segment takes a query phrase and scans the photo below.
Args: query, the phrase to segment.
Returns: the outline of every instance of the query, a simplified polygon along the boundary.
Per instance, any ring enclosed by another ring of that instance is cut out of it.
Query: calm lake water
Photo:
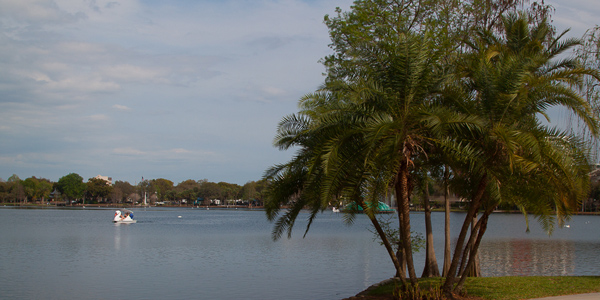
[[[305,219],[302,215],[291,239],[271,240],[270,233],[273,225],[266,220],[264,211],[183,209],[138,209],[134,211],[138,224],[112,224],[114,210],[94,209],[19,209],[5,208],[0,210],[0,298],[6,299],[340,299],[351,296],[373,284],[391,277],[394,271],[383,247],[373,240],[368,219],[359,215],[352,226],[346,226],[341,215],[328,212],[319,215],[307,236],[303,238]],[[559,229],[549,238],[532,219],[530,233],[526,233],[523,215],[497,214],[492,217],[480,251],[483,276],[528,275],[600,275],[600,216],[575,216],[569,223],[569,228]],[[441,267],[443,251],[443,213],[433,213],[436,253]],[[411,214],[413,231],[423,231],[423,214]],[[415,263],[420,275],[424,258],[424,251],[415,254]],[[458,230],[464,214],[453,213],[453,229]]]

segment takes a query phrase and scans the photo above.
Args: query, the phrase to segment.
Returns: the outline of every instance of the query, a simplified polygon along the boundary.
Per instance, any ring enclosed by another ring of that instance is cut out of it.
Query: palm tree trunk
[[[444,258],[444,262],[442,276],[446,278],[451,262],[451,250],[450,219],[450,213],[449,190],[449,167],[445,165],[444,178],[444,192],[445,214],[445,235]]]
[[[368,214],[370,219],[381,239],[393,263],[396,270],[396,277],[400,277],[403,284],[406,283],[406,278],[402,266],[395,253],[385,233],[381,227],[376,217],[372,214]]]
[[[487,224],[488,222],[489,216],[493,210],[493,209],[487,209],[484,213],[480,219],[480,223],[478,227],[479,228],[477,236],[477,239],[471,249],[471,253],[469,259],[469,261],[466,267],[467,270],[475,268],[479,274],[480,273],[479,266],[476,267],[474,266],[479,264],[478,257],[478,249],[483,236],[487,228]],[[462,290],[467,276],[462,276],[457,284],[456,290]]]
[[[468,264],[464,271],[464,276],[469,277],[479,277],[481,276],[479,266],[479,256],[475,248],[475,244],[472,243],[470,247],[469,248],[469,253],[473,253],[475,254],[473,258],[469,257],[469,261],[470,263],[472,259],[474,263]],[[477,216],[474,216],[473,219],[472,224],[472,228],[471,230],[475,232],[476,231],[475,226],[478,220],[477,221]]]
[[[406,259],[404,254],[404,250],[403,250],[401,241],[399,241],[398,249],[396,253],[396,256],[398,260],[400,263],[401,268],[400,269],[400,278],[406,280]],[[401,281],[404,283],[405,283],[405,281]]]
[[[423,272],[421,277],[439,277],[440,275],[434,248],[433,239],[432,227],[431,220],[431,210],[429,198],[429,191],[428,178],[425,174],[423,197],[425,214],[426,236],[426,253],[425,264]]]
[[[412,246],[410,228],[410,215],[408,179],[408,164],[405,159],[401,164],[400,170],[398,174],[398,180],[396,180],[396,193],[398,197],[398,208],[400,237],[402,242],[404,253],[406,260],[407,268],[411,284],[416,285],[417,283],[417,279],[414,267],[412,251]]]
[[[476,192],[474,196],[462,226],[461,231],[458,237],[451,265],[448,272],[443,288],[444,294],[451,295],[453,288],[457,273],[456,273],[461,255],[465,250],[463,247],[468,230],[473,217],[479,209],[487,184],[487,176],[484,174],[480,181]]]
[[[458,269],[458,277],[460,278],[469,276],[469,271],[467,267],[469,260],[470,255],[472,252],[473,246],[476,240],[478,235],[478,231],[480,227],[480,223],[477,223],[477,214],[475,214],[472,219],[470,223],[471,227],[469,238],[467,243],[462,253],[462,257],[460,261],[460,266]]]

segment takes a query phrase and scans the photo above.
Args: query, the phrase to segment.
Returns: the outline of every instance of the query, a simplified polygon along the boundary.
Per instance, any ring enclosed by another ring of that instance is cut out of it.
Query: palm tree
[[[364,153],[362,137],[348,128],[353,121],[347,117],[355,117],[346,111],[358,112],[359,108],[346,97],[340,97],[339,93],[323,91],[308,95],[302,99],[301,104],[303,108],[298,114],[284,118],[278,128],[275,144],[281,148],[298,147],[297,155],[286,164],[275,166],[267,171],[265,178],[271,181],[266,194],[265,206],[268,219],[272,221],[276,219],[282,205],[290,205],[289,209],[277,219],[273,234],[273,239],[278,239],[286,230],[289,238],[298,213],[304,208],[309,207],[311,212],[305,234],[307,233],[313,220],[318,213],[326,209],[331,203],[345,200],[354,202],[363,208],[382,240],[397,271],[396,275],[404,280],[401,265],[376,216],[377,207],[368,203],[376,203],[380,195],[372,190],[370,194],[366,187],[377,181],[373,178],[366,178],[363,165]],[[348,215],[348,221],[351,223],[353,215]]]
[[[566,107],[575,113],[594,134],[598,135],[598,121],[587,104],[572,88],[578,85],[582,74],[594,74],[594,72],[580,67],[575,60],[567,59],[554,62],[558,55],[576,44],[576,40],[559,41],[560,37],[552,38],[548,23],[544,21],[530,28],[529,19],[523,15],[511,15],[503,19],[505,31],[503,39],[484,32],[480,36],[478,43],[472,43],[473,50],[460,65],[465,66],[460,77],[464,98],[458,101],[456,107],[464,113],[479,117],[483,125],[475,130],[459,132],[456,138],[448,139],[444,145],[456,162],[462,162],[463,176],[468,188],[462,191],[472,200],[456,244],[456,248],[444,288],[445,292],[451,293],[456,276],[462,277],[455,289],[461,289],[466,269],[473,265],[478,246],[485,231],[489,215],[500,201],[511,201],[525,211],[529,210],[541,216],[542,223],[550,230],[552,225],[549,215],[554,209],[559,212],[559,220],[564,217],[581,197],[586,184],[580,179],[590,165],[575,138],[541,123],[538,119],[539,115],[546,116],[547,107],[558,105]],[[481,208],[484,212],[472,229],[467,241],[467,233],[472,221]]]
[[[438,67],[437,54],[428,36],[408,33],[398,37],[392,44],[386,41],[355,48],[354,56],[361,65],[360,73],[346,81],[331,81],[323,88],[327,92],[307,97],[303,102],[305,119],[290,117],[280,124],[278,137],[275,142],[285,147],[302,144],[301,153],[286,165],[272,170],[268,176],[275,179],[275,174],[286,174],[277,176],[272,195],[276,195],[275,189],[295,178],[294,191],[301,191],[291,208],[276,224],[276,233],[280,233],[279,229],[289,228],[299,209],[308,204],[317,212],[333,199],[344,199],[357,202],[368,211],[373,211],[366,203],[376,203],[392,187],[398,200],[398,212],[401,247],[411,281],[415,285],[417,280],[413,263],[410,230],[409,200],[414,184],[412,173],[415,159],[423,155],[427,144],[431,144],[427,123],[440,109],[434,107],[434,94],[444,79]],[[287,195],[273,197],[267,208],[269,218],[275,217],[269,212],[276,212],[281,203],[279,199],[290,199],[289,189]]]
[[[393,187],[398,201],[398,211],[400,235],[409,275],[413,284],[417,282],[412,257],[410,229],[409,201],[415,183],[412,174],[416,158],[423,155],[431,135],[424,122],[434,114],[433,99],[444,78],[438,66],[438,56],[428,35],[413,35],[406,33],[397,43],[389,44],[382,42],[377,49],[368,49],[369,53],[378,53],[374,56],[363,55],[372,69],[371,78],[382,87],[377,90],[376,97],[365,97],[362,103],[373,111],[369,119],[360,126],[368,146],[366,161],[371,163],[369,173],[380,174],[385,187]]]

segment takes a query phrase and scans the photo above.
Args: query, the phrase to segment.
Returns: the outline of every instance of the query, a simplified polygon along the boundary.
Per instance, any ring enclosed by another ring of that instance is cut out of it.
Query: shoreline
[[[258,210],[264,210],[264,206],[253,206],[251,207],[243,205],[217,205],[203,206],[181,205],[133,205],[108,203],[96,204],[81,204],[67,205],[64,203],[52,203],[48,204],[36,203],[0,203],[0,207],[6,207],[39,208],[116,208],[158,208],[162,207],[167,208],[190,208],[201,209],[205,208],[214,209],[235,209]],[[517,210],[495,210],[492,214],[522,214],[522,212]],[[578,211],[571,214],[574,215],[600,215],[600,211],[594,212],[582,212]],[[425,210],[419,209],[411,209],[411,212],[416,212],[421,213]],[[451,212],[465,212],[464,210],[456,209],[452,209]],[[432,212],[444,212],[444,210],[438,209],[432,209]]]

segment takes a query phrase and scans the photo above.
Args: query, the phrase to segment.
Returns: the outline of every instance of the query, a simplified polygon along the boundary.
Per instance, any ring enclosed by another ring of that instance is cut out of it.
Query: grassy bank
[[[530,277],[491,277],[469,278],[466,280],[465,287],[469,299],[502,300],[513,300],[537,298],[554,296],[587,293],[600,292],[600,276],[579,276],[575,277],[565,276],[534,276]],[[399,288],[399,283],[394,282],[390,282],[370,289],[362,295],[378,297],[376,299],[394,299],[395,290]],[[422,290],[437,289],[443,282],[443,278],[428,278],[419,280],[419,284]]]

